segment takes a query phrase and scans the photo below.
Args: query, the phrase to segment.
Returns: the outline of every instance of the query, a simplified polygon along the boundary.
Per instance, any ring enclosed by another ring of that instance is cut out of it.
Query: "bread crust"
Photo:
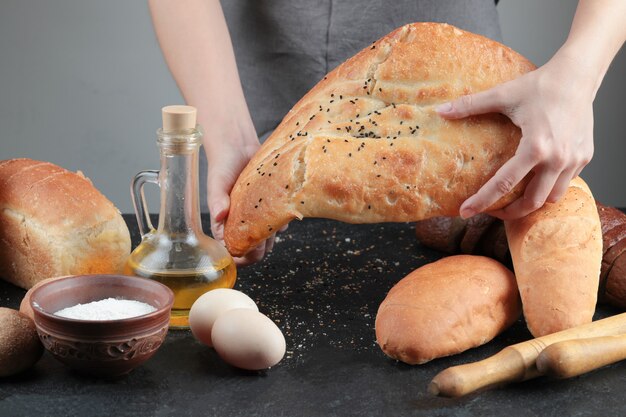
[[[0,160],[0,277],[27,290],[39,281],[53,276],[98,273],[119,273],[129,253],[131,244],[129,231],[120,213],[110,201],[103,195],[80,173],[74,173],[53,164],[29,159]]]
[[[460,253],[460,244],[466,232],[468,224],[468,220],[458,217],[437,216],[424,220],[416,222],[416,236],[420,243],[425,246],[434,249],[450,254],[455,254]]]
[[[586,323],[591,322],[596,307],[603,243],[600,219],[592,193],[584,181],[578,177],[572,180],[566,194],[556,203],[547,203],[541,208],[520,219],[504,221],[506,232],[527,325],[533,336],[538,337]]]
[[[457,255],[445,258],[418,268],[396,284],[379,307],[375,323],[377,343],[388,356],[410,364],[421,364],[436,358],[456,354],[488,342],[518,319],[521,313],[521,305],[513,273],[497,261],[486,257],[470,255]]]
[[[352,223],[395,222],[414,221],[435,216],[454,216],[465,199],[476,192],[516,150],[521,134],[519,129],[504,115],[490,114],[458,120],[444,120],[435,111],[435,105],[466,95],[479,92],[515,78],[535,68],[529,61],[507,47],[489,39],[440,23],[416,23],[401,27],[363,50],[328,74],[294,106],[241,173],[231,193],[231,206],[225,229],[225,242],[232,255],[241,256],[294,218],[321,217]],[[502,207],[517,197],[525,186],[524,182],[492,208]]]

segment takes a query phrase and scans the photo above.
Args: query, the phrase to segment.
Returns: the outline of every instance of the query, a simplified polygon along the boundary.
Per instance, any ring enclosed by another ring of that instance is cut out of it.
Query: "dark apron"
[[[404,24],[415,22],[445,22],[466,30],[500,41],[501,37],[495,0],[295,0],[221,0],[222,5],[232,40],[243,89],[258,136],[262,141],[269,135],[295,103],[328,72],[369,44]],[[206,158],[202,152],[201,165],[201,201],[206,211],[206,191],[205,186]]]

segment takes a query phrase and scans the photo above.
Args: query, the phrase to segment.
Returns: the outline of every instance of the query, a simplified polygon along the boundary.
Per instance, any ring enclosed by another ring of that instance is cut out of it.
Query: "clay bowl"
[[[148,279],[119,275],[82,275],[62,278],[45,283],[33,291],[31,298],[31,305],[38,334],[45,348],[57,359],[77,372],[102,377],[116,377],[126,374],[152,356],[161,345],[167,334],[171,309],[174,299],[172,291],[164,285]],[[151,305],[158,310],[147,314],[126,319],[98,321],[94,320],[80,320],[61,317],[52,313],[68,307],[109,298],[114,298],[140,301]]]

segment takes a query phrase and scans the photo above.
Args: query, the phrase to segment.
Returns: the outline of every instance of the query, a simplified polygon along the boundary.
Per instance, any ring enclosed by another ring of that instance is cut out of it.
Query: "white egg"
[[[234,289],[219,288],[210,291],[204,294],[197,299],[192,306],[189,313],[189,322],[190,328],[194,336],[201,342],[209,346],[213,346],[212,341],[211,334],[214,323],[219,316],[232,309],[249,309],[258,312],[258,307],[252,299],[243,293]]]
[[[212,338],[215,350],[224,361],[239,368],[250,370],[257,370],[266,369],[278,363],[284,356],[286,349],[286,343],[283,334],[273,321],[261,313],[250,309],[233,309],[224,313],[215,321],[212,332]]]

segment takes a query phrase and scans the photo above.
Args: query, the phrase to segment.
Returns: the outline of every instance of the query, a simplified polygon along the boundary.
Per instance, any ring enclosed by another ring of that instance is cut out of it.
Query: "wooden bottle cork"
[[[171,105],[162,108],[163,132],[170,132],[182,130],[194,129],[196,126],[197,111],[195,107],[183,105]]]

